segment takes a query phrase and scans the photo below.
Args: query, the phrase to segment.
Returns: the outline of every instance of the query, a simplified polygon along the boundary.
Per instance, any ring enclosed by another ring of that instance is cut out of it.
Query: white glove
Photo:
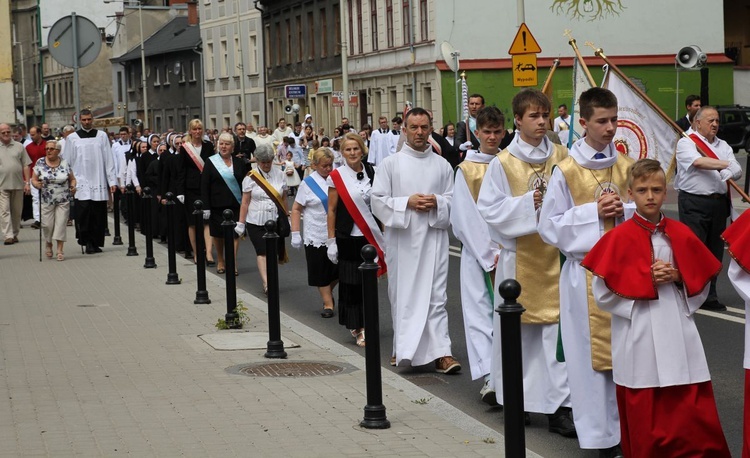
[[[210,218],[211,212],[210,210],[203,210],[203,218],[204,220],[208,220]]]
[[[327,251],[327,255],[330,261],[334,264],[338,264],[338,250],[335,238],[331,238],[326,241]]]
[[[471,141],[466,141],[466,142],[460,145],[459,144],[459,149],[464,152],[470,149],[472,149],[473,145]]]
[[[243,236],[245,233],[245,225],[244,223],[240,223],[238,222],[235,227],[234,230],[239,236]]]
[[[182,204],[184,204],[185,196],[183,195],[179,195],[175,197],[177,198],[177,200]]]
[[[295,231],[291,233],[291,244],[292,248],[298,249],[302,247],[303,244],[302,241],[301,235],[299,231]]]
[[[733,175],[731,171],[728,169],[723,169],[719,171],[720,175],[722,181],[725,182],[731,179],[732,179]]]

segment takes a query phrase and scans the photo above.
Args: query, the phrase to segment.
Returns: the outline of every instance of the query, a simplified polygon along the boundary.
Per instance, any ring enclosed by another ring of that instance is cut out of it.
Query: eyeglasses
[[[53,147],[52,147],[48,147],[44,149],[47,151],[53,151],[57,149]]]

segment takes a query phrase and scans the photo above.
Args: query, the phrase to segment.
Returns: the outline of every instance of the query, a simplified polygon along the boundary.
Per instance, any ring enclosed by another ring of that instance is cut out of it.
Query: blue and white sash
[[[304,179],[304,181],[308,186],[313,193],[319,198],[322,203],[324,209],[328,214],[328,198],[327,194],[319,185],[312,176],[309,176]]]
[[[209,158],[238,202],[238,203],[242,204],[242,195],[240,187],[233,173],[233,169],[227,166],[219,154],[214,154]]]

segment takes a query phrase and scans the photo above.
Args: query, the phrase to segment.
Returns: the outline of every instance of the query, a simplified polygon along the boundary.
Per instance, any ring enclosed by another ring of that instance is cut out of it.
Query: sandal
[[[224,274],[225,272],[225,268],[223,267],[217,267],[217,271],[216,269],[217,274]]]
[[[365,330],[363,329],[357,333],[356,338],[356,345],[359,347],[365,347]]]
[[[57,257],[57,261],[64,261],[64,253],[62,252],[58,252]]]
[[[48,244],[46,247],[45,253],[46,257],[51,259],[53,256],[52,244]]]

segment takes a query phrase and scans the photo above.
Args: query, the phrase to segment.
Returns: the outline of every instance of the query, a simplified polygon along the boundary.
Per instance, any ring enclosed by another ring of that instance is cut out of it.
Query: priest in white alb
[[[462,366],[452,357],[446,308],[449,248],[448,229],[450,225],[449,216],[453,191],[453,172],[448,162],[433,152],[428,143],[432,122],[428,112],[421,108],[415,108],[407,113],[405,121],[407,141],[399,152],[386,158],[380,165],[374,179],[371,195],[373,213],[385,226],[386,262],[389,266],[389,298],[391,303],[394,332],[392,365],[400,365],[404,360],[415,366],[424,365],[434,361],[438,372],[449,374],[458,372]]]

